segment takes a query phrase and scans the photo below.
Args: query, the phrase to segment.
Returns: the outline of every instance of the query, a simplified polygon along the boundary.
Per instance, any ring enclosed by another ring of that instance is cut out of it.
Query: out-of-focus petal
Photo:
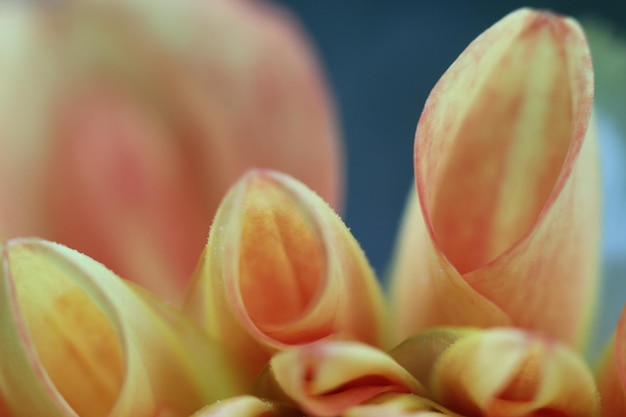
[[[151,417],[160,414],[172,417],[187,416],[206,404],[241,392],[234,366],[226,354],[181,315],[142,289],[129,286],[100,264],[79,253],[59,245],[36,239],[15,239],[3,245],[0,290],[0,371],[0,388],[9,408],[18,416]]]
[[[259,377],[255,388],[258,395],[263,397],[294,404],[306,414],[317,416],[332,416],[339,415],[352,407],[366,402],[386,392],[422,394],[424,388],[404,369],[387,354],[373,347],[355,342],[335,341],[323,341],[277,353]]]
[[[583,359],[564,345],[544,338],[539,335],[512,328],[497,328],[486,330],[462,328],[439,328],[414,335],[392,350],[391,356],[429,389],[430,398],[447,408],[462,415],[482,415],[515,417],[549,415],[587,417],[599,415],[599,400],[593,377]]]
[[[400,240],[393,278],[393,296],[398,315],[400,337],[405,337],[420,329],[442,324],[492,326],[511,324],[543,332],[569,343],[580,343],[587,329],[596,291],[597,272],[599,187],[595,138],[589,125],[593,91],[593,79],[590,56],[583,33],[575,21],[546,12],[522,9],[507,16],[476,39],[447,71],[430,94],[417,129],[415,147],[415,172],[418,203],[408,210]]]
[[[626,309],[624,309],[621,315],[616,328],[615,334],[609,343],[600,364],[597,377],[598,387],[600,393],[602,416],[607,417],[626,415]]]
[[[44,6],[27,4],[3,8],[0,18],[0,60],[2,67],[0,111],[0,232],[8,237],[36,235],[72,246],[104,263],[125,278],[131,279],[170,299],[180,298],[205,242],[211,219],[228,187],[250,167],[274,168],[291,174],[321,194],[333,207],[340,207],[342,190],[341,153],[334,111],[316,61],[295,20],[275,6],[250,1],[176,1],[114,0],[110,1],[64,1]]]
[[[340,219],[322,199],[301,183],[283,174],[269,171],[251,171],[234,186],[225,198],[212,225],[208,243],[196,271],[184,310],[213,336],[235,351],[241,366],[247,369],[252,378],[263,367],[274,351],[331,337],[346,337],[379,346],[384,343],[385,321],[384,301],[379,285],[360,247]]]
[[[6,403],[2,397],[2,393],[0,389],[0,416],[3,417],[12,417],[12,413],[11,415],[10,413],[6,404]]]
[[[191,417],[288,417],[295,417],[299,415],[295,410],[284,406],[266,401],[253,396],[245,395],[222,400],[207,406],[192,415]]]
[[[351,408],[342,414],[342,417],[440,417],[444,416],[457,417],[461,416],[425,398],[410,394],[385,393],[364,404],[357,406]]]

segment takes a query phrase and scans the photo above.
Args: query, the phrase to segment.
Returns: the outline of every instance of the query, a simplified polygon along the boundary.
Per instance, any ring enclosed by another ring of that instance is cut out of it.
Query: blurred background
[[[593,355],[612,331],[626,299],[626,1],[530,1],[526,2],[500,1],[403,1],[349,0],[337,1],[275,0],[296,15],[313,41],[336,99],[344,138],[347,158],[347,196],[343,218],[361,244],[379,276],[384,278],[405,201],[413,176],[413,140],[417,122],[428,94],[440,76],[470,42],[485,29],[514,9],[525,6],[546,9],[577,18],[586,29],[592,48],[596,78],[596,109],[601,141],[604,196],[603,281],[600,310],[591,349]]]

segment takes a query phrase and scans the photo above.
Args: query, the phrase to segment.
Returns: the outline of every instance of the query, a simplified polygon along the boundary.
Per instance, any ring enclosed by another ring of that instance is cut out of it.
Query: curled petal
[[[624,309],[621,314],[614,336],[609,343],[607,347],[598,370],[598,387],[600,394],[602,415],[606,417],[626,415],[626,309]]]
[[[522,416],[556,415],[572,417],[597,416],[599,411],[599,401],[592,375],[582,359],[564,345],[545,339],[538,335],[511,328],[496,328],[488,330],[461,328],[442,328],[417,334],[392,350],[391,355],[428,388],[432,399],[453,411],[463,415]]]
[[[507,16],[476,39],[447,71],[432,91],[418,125],[415,144],[416,199],[407,211],[396,259],[393,281],[393,298],[398,310],[400,336],[405,337],[420,329],[442,324],[489,326],[513,325],[543,332],[571,344],[580,343],[587,329],[596,292],[598,236],[598,175],[594,129],[589,126],[592,102],[593,80],[590,56],[582,30],[574,21],[547,12],[522,9]]]
[[[297,415],[294,410],[286,407],[265,401],[253,396],[245,395],[226,399],[204,407],[190,417],[229,417],[233,416],[240,417],[296,417]]]
[[[36,239],[16,239],[3,244],[0,292],[0,389],[9,409],[16,415],[24,416],[95,417],[151,417],[159,414],[185,417],[209,402],[240,393],[236,369],[226,354],[181,315],[144,290],[125,283],[100,264],[81,254],[60,245]]]
[[[246,1],[177,1],[114,0],[93,2],[63,1],[48,7],[32,4],[3,9],[0,18],[0,59],[3,77],[0,81],[0,191],[0,233],[10,237],[37,235],[78,249],[169,300],[179,301],[206,240],[210,223],[225,192],[238,177],[251,167],[267,167],[287,172],[309,185],[334,206],[340,208],[342,191],[341,153],[335,114],[320,68],[296,21],[277,6]]]
[[[186,312],[216,338],[235,351],[252,378],[275,351],[331,337],[346,337],[379,346],[383,343],[385,314],[382,293],[375,277],[362,251],[346,227],[328,205],[304,185],[285,175],[269,171],[252,171],[243,177],[225,197],[212,226],[208,243],[199,263],[185,305]]]
[[[257,380],[255,389],[258,395],[297,406],[307,414],[317,416],[334,416],[387,392],[420,394],[424,392],[423,387],[404,369],[387,354],[370,346],[354,342],[326,341],[284,351],[274,356]]]
[[[428,399],[411,394],[386,393],[388,394],[383,394],[364,404],[353,407],[342,414],[342,417],[379,417],[383,416],[388,417],[441,417],[445,416],[454,417],[463,417],[451,411]]]

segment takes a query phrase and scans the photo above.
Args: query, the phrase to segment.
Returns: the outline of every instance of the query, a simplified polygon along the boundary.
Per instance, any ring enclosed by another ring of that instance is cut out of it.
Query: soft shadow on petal
[[[598,370],[597,380],[601,399],[601,404],[602,416],[607,417],[626,415],[626,309],[623,310],[616,328],[615,334],[608,344]]]
[[[544,416],[553,415],[573,417],[597,416],[599,412],[599,399],[593,378],[583,359],[563,344],[547,340],[539,335],[512,328],[496,328],[487,330],[460,328],[439,328],[418,334],[408,339],[391,352],[391,356],[407,369],[429,389],[430,398],[457,413],[471,416],[486,415],[514,417],[519,416]]]
[[[381,289],[361,249],[342,221],[322,199],[301,183],[285,175],[270,171],[251,171],[234,186],[223,201],[211,229],[208,243],[197,268],[185,305],[185,312],[216,338],[233,350],[252,379],[275,351],[331,337],[355,339],[378,347],[385,343],[385,307]]]
[[[144,290],[128,285],[100,264],[81,254],[60,245],[36,239],[14,239],[2,246],[2,264],[0,288],[0,359],[0,389],[14,415],[34,416],[129,417],[152,417],[159,411],[173,417],[187,416],[206,404],[241,392],[234,366],[226,354],[181,315]]]
[[[421,384],[387,354],[373,347],[355,342],[323,341],[281,352],[275,355],[260,375],[255,384],[255,391],[258,396],[295,405],[309,415],[320,416],[332,416],[339,415],[352,407],[366,402],[383,393],[391,392],[421,394],[424,390]]]
[[[397,253],[392,278],[394,304],[397,308],[400,337],[405,337],[420,329],[442,324],[490,326],[511,324],[545,333],[571,344],[580,343],[585,336],[596,294],[597,272],[599,187],[595,136],[590,122],[593,88],[593,78],[590,56],[583,33],[575,21],[546,12],[522,9],[507,16],[476,39],[447,71],[432,91],[418,125],[415,143],[416,202],[409,203]]]
[[[177,1],[114,0],[102,2],[62,1],[46,5],[26,3],[3,8],[0,18],[0,60],[3,70],[0,82],[0,180],[0,232],[10,237],[37,235],[75,248],[171,301],[180,301],[206,238],[210,222],[229,186],[247,170],[256,167],[279,169],[303,181],[338,209],[342,206],[343,183],[342,154],[334,108],[317,61],[296,20],[276,6],[247,1]]]
[[[476,292],[463,278],[446,259],[443,253],[436,248],[428,239],[428,233],[415,190],[411,190],[400,226],[398,239],[392,263],[391,280],[391,304],[395,311],[395,340],[401,340],[419,330],[438,325],[451,324],[462,326],[475,326],[490,327],[511,325],[511,320],[498,306]]]

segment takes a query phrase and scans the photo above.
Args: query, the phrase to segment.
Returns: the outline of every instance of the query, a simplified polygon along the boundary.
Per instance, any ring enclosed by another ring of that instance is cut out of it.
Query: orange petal
[[[0,292],[0,318],[3,331],[0,340],[0,389],[9,409],[17,416],[62,416],[101,417],[108,416],[151,417],[159,414],[185,417],[206,404],[241,392],[232,363],[223,352],[179,314],[142,289],[129,286],[104,267],[86,256],[59,245],[35,239],[11,240],[3,246]]]
[[[602,409],[602,415],[608,417],[626,415],[626,309],[624,309],[621,314],[614,336],[609,343],[599,368],[598,373],[598,388],[600,393]]]
[[[6,402],[2,397],[2,391],[0,388],[0,416],[5,417],[12,417],[12,413],[11,415],[6,404]]]
[[[583,359],[564,345],[545,339],[538,335],[511,328],[496,328],[488,330],[461,328],[440,328],[418,334],[404,342],[392,351],[390,355],[428,387],[432,399],[451,410],[463,415],[508,416],[506,417],[552,415],[572,417],[597,416],[599,411],[599,401],[593,378]]]
[[[339,415],[354,406],[365,403],[383,393],[391,392],[420,394],[425,390],[409,373],[385,353],[370,346],[354,342],[326,341],[288,350],[275,355],[257,381],[256,391],[259,396],[295,405],[306,414],[321,417]]]
[[[378,283],[362,251],[346,227],[328,205],[304,185],[285,175],[269,171],[252,171],[243,177],[230,191],[223,202],[214,221],[207,246],[198,266],[185,306],[186,312],[213,335],[234,350],[252,378],[261,369],[273,352],[295,345],[303,344],[330,337],[348,337],[375,345],[384,343],[384,302]]]
[[[442,324],[493,326],[510,324],[543,332],[569,343],[580,342],[587,330],[596,292],[598,236],[598,175],[595,138],[589,125],[593,90],[593,77],[589,52],[582,30],[574,21],[547,12],[522,9],[507,16],[476,39],[447,71],[432,91],[418,125],[415,143],[415,171],[418,204],[407,210],[394,270],[393,295],[398,311],[400,336],[405,337],[420,329]]]
[[[210,223],[225,192],[238,177],[251,167],[268,167],[287,172],[308,184],[336,207],[340,207],[342,190],[341,153],[335,117],[319,67],[296,22],[276,7],[247,1],[220,0],[205,2],[165,0],[155,4],[141,0],[113,0],[104,2],[63,2],[51,7],[6,8],[0,17],[2,77],[0,86],[0,179],[0,234],[10,237],[36,235],[74,247],[101,261],[121,275],[142,284],[169,300],[179,301],[206,239]]]

